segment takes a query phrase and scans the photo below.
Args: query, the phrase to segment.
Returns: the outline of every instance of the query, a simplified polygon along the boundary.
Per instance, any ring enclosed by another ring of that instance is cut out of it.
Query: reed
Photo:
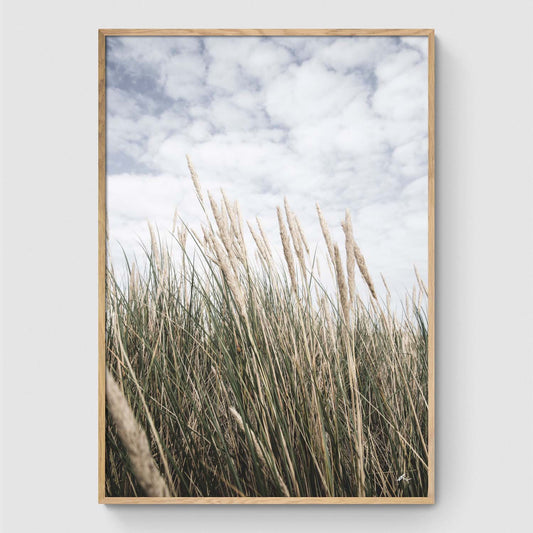
[[[302,275],[305,279],[306,275],[306,268],[302,242],[295,217],[290,209],[286,196],[284,199],[284,205],[286,217],[294,249],[301,268]]]
[[[320,224],[330,258],[333,263],[335,262],[334,251],[334,247],[329,228],[326,221],[324,216],[318,203],[317,202],[316,208]]]
[[[355,266],[356,262],[355,253],[355,240],[353,236],[353,231],[350,213],[346,209],[345,219],[342,225],[343,230],[345,234],[345,242],[346,258],[347,274],[350,302],[351,307],[356,295],[355,290]]]
[[[246,427],[240,414],[232,407],[230,407],[229,411],[235,419],[241,431],[249,435],[251,441],[257,455],[261,463],[266,470],[270,470],[269,465],[264,452],[259,442],[252,431]],[[290,497],[289,491],[286,485],[274,464],[272,468],[275,480],[279,485],[285,497]]]
[[[377,300],[377,296],[375,290],[374,285],[367,267],[365,259],[356,242],[354,238],[353,243],[353,247],[355,258],[361,274],[366,283],[373,298]]]
[[[279,226],[281,240],[285,259],[287,264],[291,282],[292,287],[295,292],[297,291],[297,284],[296,273],[295,269],[294,260],[291,249],[289,236],[283,218],[282,211],[278,206],[277,210],[277,214]]]
[[[170,497],[170,492],[161,475],[153,459],[146,434],[139,425],[129,405],[120,388],[109,371],[106,371],[106,406],[112,418],[121,441],[127,452],[131,467],[136,479],[146,495],[153,497]]]
[[[257,225],[260,231],[261,236],[263,240],[263,244],[265,249],[268,253],[269,257],[272,258],[273,256],[269,241],[266,235],[260,220],[257,216],[256,219]]]
[[[200,184],[199,178],[188,154],[186,157],[189,170],[198,199],[203,208],[204,205],[204,199],[202,191]]]
[[[129,261],[126,280],[116,278],[112,264],[108,266],[106,300],[106,363],[108,368],[106,438],[106,495],[113,496],[175,495],[180,496],[346,496],[409,497],[426,495],[428,486],[428,355],[427,294],[419,274],[415,292],[406,294],[407,303],[397,310],[391,307],[389,289],[385,306],[378,299],[361,253],[356,245],[349,213],[343,220],[347,263],[343,264],[339,245],[334,243],[319,205],[317,212],[330,261],[334,287],[305,258],[308,250],[301,226],[287,203],[277,210],[279,241],[271,244],[260,222],[243,226],[238,206],[223,194],[221,205],[209,193],[210,213],[206,209],[202,235],[176,219],[172,233],[177,244],[170,251],[155,227],[145,248],[146,262]],[[366,303],[355,293],[354,261],[373,295]],[[257,254],[246,252],[244,228],[249,228]],[[307,269],[306,277],[296,274],[300,251]],[[199,201],[203,202],[199,180],[188,160]]]
[[[339,248],[336,243],[334,246],[334,256],[336,276],[337,284],[339,293],[339,297],[341,306],[346,322],[349,322],[350,318],[350,310],[348,296],[348,291],[343,269],[342,264]]]

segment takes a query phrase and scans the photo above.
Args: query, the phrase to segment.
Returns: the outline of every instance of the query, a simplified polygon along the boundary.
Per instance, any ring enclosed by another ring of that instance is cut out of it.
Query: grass
[[[379,302],[363,257],[354,239],[349,213],[344,220],[346,269],[338,245],[332,241],[323,214],[318,210],[329,256],[327,268],[336,281],[337,291],[326,290],[316,257],[311,253],[299,222],[287,203],[278,213],[285,265],[276,259],[260,225],[248,225],[256,247],[253,254],[248,250],[239,208],[224,196],[220,204],[211,194],[205,200],[195,170],[190,166],[194,185],[205,214],[202,236],[195,233],[182,221],[174,227],[172,247],[162,242],[153,228],[151,242],[146,248],[146,268],[128,262],[126,283],[118,281],[109,267],[106,294],[106,365],[141,429],[133,432],[141,441],[147,438],[157,483],[144,484],[138,458],[129,455],[136,445],[126,442],[118,429],[125,424],[108,406],[106,421],[106,495],[113,496],[171,495],[176,496],[307,496],[348,497],[352,496],[405,497],[426,496],[428,487],[428,358],[426,302],[428,294],[421,280],[407,299],[399,318],[386,302]],[[357,288],[353,277],[356,263],[367,285]]]

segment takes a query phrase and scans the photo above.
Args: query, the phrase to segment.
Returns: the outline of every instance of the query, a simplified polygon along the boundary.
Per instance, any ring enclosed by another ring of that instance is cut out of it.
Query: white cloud
[[[395,41],[387,38],[383,39],[378,37],[363,37],[355,39],[347,37],[335,39],[327,46],[320,47],[316,53],[316,57],[340,73],[344,74],[355,69],[365,68],[370,69],[387,54],[397,48]]]
[[[421,59],[420,54],[413,50],[407,49],[386,57],[383,61],[378,64],[375,71],[378,81],[378,86],[373,99],[373,106],[376,111],[383,116],[398,120],[418,120],[427,116],[427,101],[428,97],[427,86],[427,62]]]
[[[216,190],[223,186],[229,196],[239,200],[246,219],[260,215],[273,241],[279,240],[274,211],[286,195],[302,221],[311,242],[323,243],[313,204],[319,201],[339,241],[343,239],[339,223],[346,207],[351,210],[357,238],[375,277],[381,271],[398,294],[413,284],[413,264],[424,274],[427,269],[427,39],[423,37],[402,39],[381,37],[303,38],[115,38],[110,49],[108,103],[108,149],[111,168],[127,159],[125,173],[109,176],[108,208],[111,240],[120,241],[128,253],[138,252],[137,237],[147,237],[146,220],[155,221],[163,232],[169,228],[175,206],[184,219],[197,223],[200,214],[189,179],[184,154],[190,153],[205,188]],[[119,261],[119,249],[112,244],[113,261]]]
[[[350,101],[369,91],[356,77],[342,75],[318,61],[309,60],[300,65],[293,64],[289,69],[273,80],[265,89],[267,111],[274,120],[290,127],[296,127],[303,124],[312,123],[316,124],[318,120],[334,116],[339,116]]]
[[[202,100],[205,96],[206,89],[203,85],[203,80],[205,76],[206,67],[205,62],[201,54],[189,53],[184,52],[172,56],[161,66],[161,81],[165,91],[168,96],[174,99],[183,99],[189,102],[194,102]]]

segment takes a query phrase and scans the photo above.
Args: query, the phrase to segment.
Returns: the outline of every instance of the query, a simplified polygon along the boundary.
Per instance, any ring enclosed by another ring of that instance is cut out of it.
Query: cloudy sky
[[[107,37],[107,202],[111,260],[118,270],[123,265],[122,246],[128,255],[141,257],[139,242],[148,239],[147,220],[156,223],[162,235],[169,231],[175,208],[183,219],[198,228],[201,217],[184,156],[189,153],[204,188],[217,191],[222,187],[231,199],[238,199],[245,219],[261,218],[273,242],[280,243],[275,210],[285,196],[300,218],[309,242],[324,247],[314,205],[318,201],[338,242],[344,242],[340,222],[346,208],[351,210],[355,235],[377,284],[382,272],[395,295],[402,294],[414,284],[413,264],[427,279],[427,37]]]

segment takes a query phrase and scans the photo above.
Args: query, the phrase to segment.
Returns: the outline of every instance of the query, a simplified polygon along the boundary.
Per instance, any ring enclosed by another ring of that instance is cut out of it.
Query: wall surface
[[[331,531],[344,528],[373,532],[524,531],[530,518],[532,466],[532,400],[533,288],[531,143],[533,139],[533,87],[529,28],[533,15],[532,1],[482,2],[416,0],[357,2],[345,0],[191,2],[126,0],[81,2],[6,0],[3,9],[3,290],[3,515],[5,532],[48,531],[52,532],[283,531]],[[377,28],[434,27],[437,37],[437,502],[435,506],[225,507],[108,507],[97,505],[97,319],[97,31],[98,27],[342,27]]]

